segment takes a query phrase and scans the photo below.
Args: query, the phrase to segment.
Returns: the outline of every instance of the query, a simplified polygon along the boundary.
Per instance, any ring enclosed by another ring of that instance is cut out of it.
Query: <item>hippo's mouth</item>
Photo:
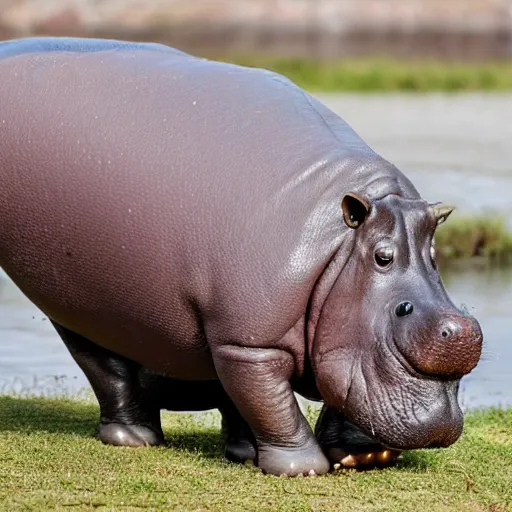
[[[397,364],[401,366],[409,375],[411,377],[415,379],[420,379],[438,381],[447,380],[441,376],[435,376],[429,375],[416,368],[409,362],[400,349],[397,341],[393,335],[389,344],[384,344],[385,349],[389,352],[389,357],[394,358]]]
[[[388,346],[389,352],[386,365],[362,367],[360,375],[352,384],[343,410],[348,420],[361,429],[368,439],[392,451],[425,448],[437,448],[450,446],[461,436],[463,423],[463,415],[458,403],[458,392],[460,380],[449,380],[425,375],[413,368],[401,354],[398,349],[392,350]],[[355,407],[361,400],[365,404],[361,407]]]
[[[423,375],[415,370],[405,359],[393,343],[381,343],[375,344],[375,350],[370,354],[339,352],[323,359],[319,366],[319,389],[327,406],[342,413],[347,420],[358,428],[372,442],[390,450],[397,451],[413,449],[446,447],[454,443],[462,434],[463,416],[457,398],[460,379],[444,379]],[[332,374],[337,374],[339,378],[333,379]]]

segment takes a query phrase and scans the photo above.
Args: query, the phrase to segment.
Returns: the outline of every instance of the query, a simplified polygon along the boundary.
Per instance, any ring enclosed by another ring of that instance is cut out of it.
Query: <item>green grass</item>
[[[467,262],[472,259],[485,265],[500,265],[512,263],[512,233],[507,229],[505,221],[499,217],[453,217],[439,227],[436,233],[436,249],[441,266],[459,262]]]
[[[512,410],[490,410],[471,413],[461,440],[447,450],[406,452],[396,468],[366,472],[346,471],[321,477],[288,479],[262,475],[257,469],[227,463],[222,458],[222,441],[217,427],[218,415],[210,413],[199,416],[164,413],[164,428],[168,442],[168,447],[135,449],[104,446],[94,437],[98,411],[96,404],[65,399],[26,399],[3,396],[0,401],[0,510],[134,510],[297,511],[307,510],[474,511],[500,512],[512,508]]]
[[[218,59],[252,67],[261,67],[275,71],[289,78],[300,86],[311,91],[340,92],[344,91],[359,92],[384,92],[407,91],[415,92],[438,91],[446,92],[480,90],[512,90],[512,62],[472,63],[465,63],[434,61],[409,61],[368,58],[328,61],[287,58],[276,58],[260,56],[238,56],[233,58]]]

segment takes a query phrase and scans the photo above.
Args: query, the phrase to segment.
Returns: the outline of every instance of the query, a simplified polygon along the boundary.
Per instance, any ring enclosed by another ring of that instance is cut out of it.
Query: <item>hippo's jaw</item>
[[[413,376],[406,368],[384,344],[380,344],[375,356],[355,358],[344,352],[328,354],[317,367],[317,375],[320,391],[327,406],[341,410],[346,418],[374,440],[391,449],[402,450],[424,448],[446,447],[454,443],[462,434],[463,416],[457,398],[460,379],[444,380],[422,376]],[[341,380],[330,378],[336,372],[346,372],[347,378]]]

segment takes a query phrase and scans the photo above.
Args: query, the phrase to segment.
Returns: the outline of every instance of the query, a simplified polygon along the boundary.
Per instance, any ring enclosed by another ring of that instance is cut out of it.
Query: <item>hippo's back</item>
[[[178,54],[185,56],[185,52],[157,43],[140,43],[127,41],[113,40],[100,40],[89,38],[44,37],[35,37],[31,38],[9,40],[0,42],[0,59],[27,54],[43,54],[51,52],[86,53],[93,53],[109,51],[138,51],[161,52]]]
[[[198,59],[164,46],[88,40],[38,39],[0,44],[0,265],[41,309],[58,322],[153,369],[191,377],[210,368],[205,334],[209,324],[216,337],[254,338],[258,331],[272,338],[289,329],[307,303],[310,289],[340,241],[339,200],[351,178],[344,166],[354,159],[366,166],[381,162],[341,120],[333,130],[306,93],[276,74]],[[198,355],[205,354],[201,371]],[[179,368],[168,362],[180,359]],[[140,344],[147,346],[141,356]]]

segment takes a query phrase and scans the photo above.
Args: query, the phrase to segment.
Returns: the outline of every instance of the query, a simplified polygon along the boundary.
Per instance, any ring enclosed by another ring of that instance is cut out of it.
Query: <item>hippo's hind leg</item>
[[[249,426],[242,417],[228,396],[219,380],[199,381],[185,381],[155,374],[145,368],[141,368],[139,375],[140,386],[146,395],[158,401],[159,408],[175,411],[203,411],[213,409],[218,409],[222,416],[222,432],[225,443],[225,456],[229,461],[242,463],[256,458],[256,443],[252,432]]]
[[[354,425],[346,420],[342,413],[324,405],[315,426],[315,434],[321,447],[335,469],[346,468],[352,468],[369,469],[373,467],[384,467],[394,464],[401,452],[387,449],[375,440],[365,434]]]
[[[244,463],[247,461],[254,461],[256,458],[256,442],[253,434],[249,426],[240,414],[225,392],[225,397],[223,404],[219,409],[222,415],[222,430],[225,440],[225,456],[229,461]]]
[[[157,404],[153,403],[147,396],[143,398],[139,382],[139,373],[140,365],[93,343],[81,336],[53,322],[54,326],[76,362],[88,379],[100,405],[100,422],[98,433],[100,440],[107,444],[126,446],[139,446],[158,445],[164,442],[160,419],[160,410]]]

